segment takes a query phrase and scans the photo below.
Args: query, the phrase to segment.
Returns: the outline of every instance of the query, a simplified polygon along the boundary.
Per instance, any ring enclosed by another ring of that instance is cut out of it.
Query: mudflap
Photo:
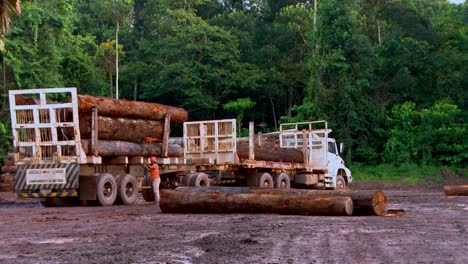
[[[98,174],[94,174],[90,175],[80,175],[79,178],[79,192],[80,200],[96,200],[97,196],[96,192],[97,186]]]

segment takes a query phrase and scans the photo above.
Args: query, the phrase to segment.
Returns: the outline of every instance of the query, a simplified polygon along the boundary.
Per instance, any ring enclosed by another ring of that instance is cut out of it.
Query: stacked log
[[[234,195],[243,194],[272,195],[278,195],[284,197],[302,197],[305,199],[313,199],[316,197],[350,197],[353,202],[353,215],[372,215],[383,216],[386,211],[386,207],[388,202],[387,198],[382,191],[339,191],[317,190],[291,189],[269,189],[259,188],[237,187],[178,187],[175,191],[199,193],[222,193]]]
[[[92,130],[91,126],[92,120],[92,109],[96,108],[98,113],[97,124],[97,133],[98,137],[97,148],[98,155],[103,157],[120,156],[162,156],[162,144],[153,142],[162,142],[164,131],[164,122],[166,115],[170,115],[170,123],[182,123],[187,120],[188,114],[186,110],[179,108],[155,103],[141,102],[86,95],[78,95],[78,108],[80,116],[80,130],[83,150],[88,155],[92,155],[90,141]],[[183,149],[179,146],[173,144],[169,144],[168,149],[168,157],[183,156]],[[154,143],[142,143],[150,141]]]
[[[353,203],[350,197],[331,196],[309,197],[297,195],[279,195],[271,194],[241,193],[235,194],[231,193],[211,192],[191,192],[164,190],[161,194],[160,208],[163,213],[219,213],[223,214],[236,213],[265,213],[295,215],[332,215],[347,216],[352,215],[353,209]]]
[[[96,107],[100,115],[149,120],[164,120],[166,114],[170,114],[172,123],[182,123],[186,121],[188,117],[188,113],[185,109],[160,104],[144,102],[132,101],[121,99],[117,99],[88,95],[78,95],[79,111],[81,113],[91,113],[92,108]]]
[[[304,160],[302,151],[296,149],[284,148],[280,148],[269,145],[260,145],[262,146],[255,145],[254,151],[256,160],[260,160],[280,162],[285,162],[302,163]],[[239,143],[237,146],[237,154],[240,159],[249,159],[249,144],[243,143]]]
[[[98,116],[98,131],[99,139],[108,140],[117,140],[137,142],[142,142],[145,137],[153,137],[162,140],[164,123],[160,121],[137,119],[133,119],[116,117]],[[91,116],[87,115],[81,115],[79,120],[80,124],[80,132],[82,138],[91,138]]]
[[[103,157],[120,156],[161,156],[162,150],[162,143],[135,143],[126,141],[110,140],[99,140],[97,143],[97,151],[99,155]],[[178,157],[183,156],[183,149],[180,145],[168,144],[168,157]],[[86,155],[92,155],[91,150],[91,141],[87,139],[82,139],[82,148]]]
[[[13,156],[14,157],[13,153],[8,153],[7,155],[3,157],[3,164],[5,164],[1,167],[0,182],[0,192],[12,192],[15,181],[15,177],[16,169]]]
[[[466,185],[452,185],[444,186],[444,191],[447,197],[448,196],[468,196],[468,184]]]

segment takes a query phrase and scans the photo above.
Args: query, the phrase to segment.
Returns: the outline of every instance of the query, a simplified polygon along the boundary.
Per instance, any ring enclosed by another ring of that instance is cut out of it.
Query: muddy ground
[[[389,209],[405,210],[383,217],[372,216],[348,217],[301,216],[237,214],[231,215],[185,215],[162,214],[156,206],[139,200],[139,204],[133,206],[44,208],[36,203],[31,204],[20,200],[14,203],[0,203],[0,263],[7,263],[468,263],[468,197],[445,198],[441,189],[401,188],[385,188],[385,192],[389,199]]]

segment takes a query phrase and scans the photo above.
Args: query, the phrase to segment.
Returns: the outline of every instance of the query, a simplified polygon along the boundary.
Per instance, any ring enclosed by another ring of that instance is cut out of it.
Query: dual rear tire
[[[138,186],[136,178],[130,174],[120,175],[117,180],[111,174],[107,173],[103,173],[98,176],[96,190],[96,200],[94,204],[104,206],[110,206],[115,203],[120,204],[130,205],[136,202],[138,193]]]

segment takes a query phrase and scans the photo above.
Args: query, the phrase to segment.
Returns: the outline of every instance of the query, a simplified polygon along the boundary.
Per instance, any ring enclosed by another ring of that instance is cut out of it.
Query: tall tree
[[[21,12],[20,0],[1,0],[0,5],[0,22],[1,26],[0,39],[0,52],[2,53],[2,57],[3,67],[2,66],[3,74],[3,89],[5,94],[7,93],[6,80],[6,71],[5,54],[6,50],[4,41],[7,34],[9,32],[11,20],[11,14],[20,14]],[[6,97],[3,99],[5,100],[3,104],[6,104]]]

